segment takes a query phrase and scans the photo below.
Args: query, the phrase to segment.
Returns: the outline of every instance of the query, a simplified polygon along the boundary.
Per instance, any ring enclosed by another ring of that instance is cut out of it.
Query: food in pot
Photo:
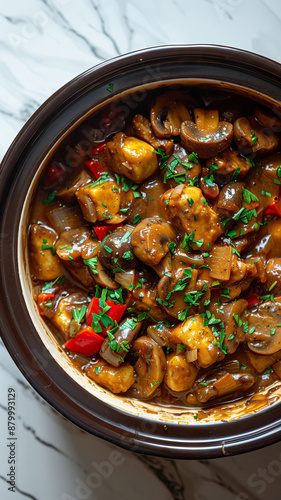
[[[106,113],[83,124],[60,147],[42,174],[32,202],[29,231],[28,254],[33,293],[40,314],[60,341],[74,364],[98,384],[114,393],[166,405],[203,406],[223,401],[233,401],[264,389],[281,378],[281,205],[280,195],[281,175],[280,116],[256,102],[233,95],[231,100],[223,91],[208,94],[208,88],[183,88],[155,91],[134,112],[122,118],[110,112],[106,121]],[[83,148],[79,136],[97,123],[105,123],[107,132],[96,134],[97,141]],[[73,153],[69,161],[69,147]]]

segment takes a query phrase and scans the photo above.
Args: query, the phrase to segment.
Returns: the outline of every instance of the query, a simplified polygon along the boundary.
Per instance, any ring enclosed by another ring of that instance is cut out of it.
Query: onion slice
[[[216,246],[213,248],[211,256],[207,259],[209,268],[211,266],[210,276],[215,279],[226,281],[230,279],[232,258],[232,248],[229,244],[225,246]]]
[[[131,270],[129,271],[119,272],[115,273],[114,280],[125,288],[130,290],[134,286],[135,278],[135,270]]]
[[[161,334],[160,330],[156,329],[155,326],[156,325],[149,325],[147,329],[147,336],[151,338],[153,340],[161,347],[167,346],[167,343],[163,336]]]
[[[186,351],[185,353],[186,359],[188,363],[191,363],[197,360],[198,354],[198,353],[197,349],[192,349],[194,350]]]
[[[73,229],[77,229],[85,225],[80,208],[77,206],[52,206],[47,212],[47,218],[58,234],[65,230]]]

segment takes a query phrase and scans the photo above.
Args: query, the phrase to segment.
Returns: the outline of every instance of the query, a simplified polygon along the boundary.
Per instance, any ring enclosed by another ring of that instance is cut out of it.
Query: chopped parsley
[[[275,301],[273,294],[266,294],[268,295],[261,296],[260,299],[264,301],[271,300],[272,302],[276,302]]]
[[[132,259],[132,252],[130,251],[126,251],[128,252],[124,252],[122,257],[124,258],[122,259],[128,260]]]
[[[47,198],[43,198],[43,203],[45,204],[49,204],[55,199],[57,192],[55,189],[54,191],[53,191],[49,194]]]
[[[88,259],[83,259],[83,263],[88,266],[93,274],[98,274],[98,270],[97,272],[96,268],[98,264],[98,260],[97,257],[93,257]]]
[[[277,285],[277,281],[274,282],[274,284],[273,282],[269,288],[269,292],[270,291]]]
[[[43,288],[42,287],[42,292],[44,292],[49,289],[53,287],[56,283],[59,285],[60,285],[64,282],[65,278],[66,277],[62,275],[58,277],[53,281],[49,282],[45,282],[45,284]]]
[[[188,161],[192,162],[196,164],[198,164],[198,154],[194,152],[193,152],[191,153],[190,153],[188,157]]]
[[[127,231],[126,232],[122,237],[120,241],[120,243],[124,242],[125,241],[131,236],[131,232]]]
[[[255,131],[253,129],[251,132],[251,140],[253,145],[258,141],[258,137],[255,135]]]
[[[273,369],[270,365],[263,373],[263,375],[269,374],[269,373],[273,372]]]
[[[84,305],[83,304],[80,310],[77,308],[72,310],[73,319],[77,321],[80,324],[85,315],[86,311],[87,311],[87,307]]]
[[[206,185],[210,186],[214,186],[214,175],[213,175],[215,171],[219,169],[219,167],[215,164],[211,164],[209,168],[209,174],[204,177],[203,178],[204,181]]]
[[[153,383],[150,383],[150,386],[153,387],[157,385],[163,381],[157,381]]]
[[[264,190],[262,190],[261,193],[261,195],[265,195],[269,197],[273,196],[271,194],[271,193],[268,192]]]
[[[194,240],[194,229],[189,235],[185,234],[182,244],[183,251],[184,250],[190,251],[190,243],[194,243],[199,248],[203,245],[204,241],[204,239],[196,240]]]
[[[243,207],[237,212],[236,212],[232,219],[236,221],[240,220],[244,223],[246,224],[251,221],[252,216],[258,217],[257,216],[257,214],[256,209],[248,210],[247,208],[243,208]]]
[[[44,238],[42,239],[43,243],[41,246],[41,249],[44,250],[50,249],[53,255],[57,254],[56,253],[56,250],[54,246],[50,244],[47,244],[47,239]]]
[[[234,313],[233,316],[239,328],[240,327],[243,325],[243,321],[242,320],[238,315]]]
[[[231,183],[235,182],[238,177],[240,173],[240,169],[241,171],[240,167],[237,167],[232,175],[231,180],[230,178],[230,183]]]
[[[257,197],[257,196],[247,189],[243,187],[242,186],[243,197],[246,203],[250,204],[253,200],[253,202],[257,202],[260,200]]]
[[[177,244],[174,242],[170,242],[168,245],[170,251],[173,255],[175,252],[175,251]]]
[[[120,326],[120,330],[130,329],[133,330],[135,329],[138,323],[137,319],[133,317],[129,318],[127,318],[125,322]]]
[[[99,185],[103,185],[105,182],[110,181],[109,174],[107,171],[106,173],[104,173],[94,182],[89,185],[89,187],[95,187]]]
[[[153,152],[154,153],[160,156],[160,169],[163,169],[166,165],[167,160],[169,157],[169,155],[165,155],[165,154],[160,148],[157,150],[154,149]]]

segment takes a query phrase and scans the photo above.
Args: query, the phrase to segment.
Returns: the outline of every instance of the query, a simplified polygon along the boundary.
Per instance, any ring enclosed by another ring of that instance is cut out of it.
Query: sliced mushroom
[[[165,152],[166,155],[170,155],[174,148],[174,144],[172,140],[162,139],[157,138],[154,134],[151,126],[148,119],[141,115],[137,113],[134,117],[132,121],[137,135],[139,138],[149,143],[156,150],[160,149]]]
[[[210,400],[228,395],[236,392],[240,392],[244,393],[256,382],[256,378],[254,375],[247,373],[235,373],[231,374],[226,372],[214,380],[208,381],[208,379],[204,378],[203,387],[200,379],[195,383],[194,388],[196,391],[196,396],[197,400],[201,403],[205,403]]]
[[[166,311],[167,313],[176,318],[178,318],[181,312],[187,309],[188,305],[185,299],[186,293],[196,291],[200,292],[205,283],[197,283],[198,271],[190,268],[191,278],[190,278],[183,272],[188,269],[182,267],[177,270],[172,269],[170,273],[165,273],[158,283],[157,288],[158,295],[162,302],[162,306]]]
[[[244,117],[239,117],[234,123],[234,139],[240,151],[245,154],[249,154],[254,153],[260,157],[266,154],[269,154],[275,150],[279,143],[279,137],[273,133],[271,129],[267,128],[262,128],[253,117],[248,118]]]
[[[122,131],[114,136],[112,140],[107,143],[106,154],[109,167],[115,172],[125,176],[134,182],[139,183],[154,174],[158,168],[158,161],[157,156],[154,152],[154,148],[149,144],[135,137],[127,137]]]
[[[87,247],[89,242],[92,242],[92,234],[91,230],[85,227],[81,227],[78,229],[74,229],[63,231],[60,235],[59,239],[56,241],[55,246],[57,255],[63,260],[69,261],[74,260],[81,258],[81,254],[83,250]],[[96,246],[98,246],[98,242],[96,242]]]
[[[125,302],[127,306],[137,313],[148,312],[149,310],[149,317],[153,318],[155,322],[166,320],[164,319],[170,320],[172,319],[170,315],[166,312],[158,302],[157,290],[155,285],[148,284],[147,287],[147,282],[143,283],[138,282],[138,287],[128,291],[126,300]]]
[[[206,161],[206,165],[208,169],[212,168],[212,165],[216,167],[213,173],[216,182],[222,185],[228,184],[234,174],[236,179],[242,179],[248,172],[252,167],[252,163],[247,159],[241,156],[237,150],[228,148],[221,153]]]
[[[210,169],[205,166],[202,169],[201,176],[199,180],[199,186],[202,191],[204,195],[208,200],[213,201],[218,197],[219,193],[219,188],[218,184],[214,181],[214,175],[212,174]],[[210,166],[213,167],[214,165]]]
[[[163,214],[181,234],[187,233],[188,235],[193,234],[190,243],[190,247],[197,250],[205,250],[211,246],[222,233],[222,228],[217,214],[207,203],[199,188],[182,184],[177,187],[166,192],[161,199]]]
[[[100,243],[93,240],[91,230],[83,226],[78,229],[63,231],[60,236],[55,245],[57,254],[63,262],[64,265],[75,279],[81,283],[87,288],[91,290],[95,289],[96,280],[90,270],[90,268],[83,260],[97,255],[99,244]]]
[[[108,389],[112,392],[117,394],[127,392],[134,382],[134,372],[133,368],[129,363],[125,362],[121,366],[115,367],[111,365],[102,359],[100,358],[96,361],[90,362],[85,368],[86,374],[95,381],[99,385]]]
[[[165,384],[169,390],[173,393],[183,393],[189,390],[193,385],[195,380],[198,373],[198,370],[193,363],[188,363],[184,353],[176,354],[177,353],[172,353],[167,356],[167,367],[164,379]]]
[[[123,271],[135,268],[138,264],[138,260],[133,253],[131,247],[131,237],[128,233],[132,232],[132,226],[123,226],[123,228],[119,230],[116,230],[108,236],[104,242],[100,245],[99,250],[98,256],[100,261],[104,267],[110,270],[113,270],[120,267]]]
[[[118,288],[119,285],[114,280],[110,278],[106,271],[106,270],[102,264],[99,259],[97,259],[96,274],[92,274],[93,278],[99,286],[106,287],[110,289],[114,289]],[[91,267],[90,270],[91,272]]]
[[[182,123],[180,132],[181,140],[184,146],[188,151],[192,151],[198,154],[199,158],[209,158],[216,155],[229,147],[233,136],[233,126],[230,122],[219,121],[219,112],[216,110],[212,110],[194,109],[194,115],[195,123],[190,120],[185,121]]]
[[[183,121],[190,120],[190,114],[185,104],[194,105],[194,100],[186,93],[175,91],[169,91],[157,97],[155,104],[151,109],[150,115],[151,125],[156,136],[162,138],[169,138],[173,135],[177,137],[180,133],[180,128]]]
[[[29,244],[31,268],[31,275],[37,279],[48,281],[53,280],[62,274],[62,270],[60,260],[56,254],[54,245],[58,235],[53,229],[43,224],[34,223],[30,225],[29,238]]]
[[[114,334],[114,341],[108,337],[104,340],[99,352],[100,356],[113,366],[119,366],[123,363],[126,356],[129,351],[131,346],[134,339],[138,334],[142,326],[142,322],[138,322],[135,317],[131,317],[122,321],[119,325],[117,330]]]
[[[214,208],[219,217],[221,222],[222,222],[228,219],[228,222],[223,224],[223,229],[226,233],[235,222],[232,218],[234,214],[238,212],[242,208],[243,200],[243,191],[244,183],[240,182],[235,182],[225,186],[220,190],[216,205]]]
[[[221,304],[219,307],[218,304],[211,304],[210,309],[211,313],[217,318],[224,322],[224,329],[225,337],[223,342],[227,347],[227,353],[230,354],[234,353],[240,343],[245,341],[245,332],[240,328],[239,330],[235,318],[242,316],[247,307],[248,303],[246,299],[239,299],[236,301],[231,302],[228,304]]]
[[[87,172],[86,170],[81,170],[83,171],[79,173],[71,183],[61,189],[56,195],[56,197],[63,201],[67,203],[72,203],[76,201],[75,193],[79,188],[88,183],[92,180],[90,176]]]
[[[134,360],[135,377],[135,381],[131,388],[130,393],[133,396],[142,399],[147,399],[151,397],[160,385],[162,382],[165,374],[166,366],[166,359],[162,348],[150,338],[143,336],[134,341],[131,351],[130,351]]]
[[[201,165],[196,156],[193,154],[190,155],[180,144],[175,144],[174,152],[167,161],[165,165],[161,170],[161,178],[163,179],[163,183],[169,187],[175,187],[180,184],[184,184],[189,185],[190,181],[198,177],[201,171]]]
[[[281,291],[281,258],[279,257],[280,258],[274,257],[276,258],[272,258],[267,261],[266,270],[267,281],[266,284],[268,290],[271,290],[272,287],[274,287],[274,292]]]
[[[271,366],[277,361],[281,360],[281,350],[271,355],[261,355],[251,351],[250,349],[245,349],[246,354],[249,362],[252,367],[260,374],[261,374],[267,369]]]
[[[271,129],[272,131],[276,133],[281,132],[281,116],[279,111],[279,113],[275,110],[270,111],[264,108],[256,108],[253,113],[255,117],[261,126],[267,128]]]
[[[259,305],[255,311],[252,311],[243,319],[248,322],[248,331],[246,335],[246,341],[248,342],[248,346],[254,353],[265,355],[270,355],[275,353],[281,349],[281,298],[277,297],[274,302],[269,300]]]
[[[133,231],[131,237],[131,243],[132,249],[135,255],[139,260],[153,268],[157,272],[161,274],[168,264],[168,261],[163,262],[163,259],[170,253],[169,246],[171,242],[176,240],[176,233],[171,225],[160,217],[156,216],[155,217],[147,218],[140,222]]]

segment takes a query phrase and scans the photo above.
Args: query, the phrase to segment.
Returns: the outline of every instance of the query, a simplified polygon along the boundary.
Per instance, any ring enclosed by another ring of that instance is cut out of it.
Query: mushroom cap
[[[149,120],[142,115],[136,114],[132,121],[136,135],[141,139],[147,142],[152,145],[155,150],[161,149],[167,155],[172,153],[174,149],[174,143],[172,139],[161,139],[155,136],[153,132],[151,124],[150,125]]]
[[[249,328],[248,333],[254,327],[256,328],[252,334],[247,333],[246,339],[249,349],[258,354],[267,355],[273,354],[281,349],[281,327],[276,325],[281,324],[281,298],[276,298],[275,302],[267,301],[258,306],[256,311],[251,312],[247,317],[249,324]]]
[[[131,395],[142,399],[146,399],[150,398],[160,385],[164,377],[166,368],[166,358],[162,349],[155,341],[148,337],[143,336],[136,339],[133,343],[131,351],[131,355],[136,358],[135,367],[136,376],[135,377],[135,381],[130,390]]]
[[[186,106],[188,104],[193,107],[196,105],[195,100],[185,92],[173,91],[169,91],[157,97],[156,101],[150,112],[150,118],[152,127],[155,135],[160,138],[170,138],[171,135],[176,136],[180,135],[180,131],[181,123],[186,120],[190,120],[190,114]]]
[[[254,111],[254,115],[255,117],[258,121],[261,126],[269,128],[274,132],[278,132],[277,133],[281,131],[281,115],[275,109],[271,111],[270,111],[265,108],[261,109],[262,108],[256,108]]]
[[[193,151],[198,154],[199,157],[204,159],[212,157],[228,148],[231,142],[233,135],[233,126],[231,123],[223,121],[219,123],[217,128],[213,131],[209,132],[207,131],[203,133],[198,128],[195,123],[190,120],[187,120],[181,124],[181,129],[180,134],[181,140],[185,148],[189,151]]]
[[[147,218],[138,224],[132,232],[131,243],[133,251],[137,258],[146,264],[152,267],[158,266],[163,258],[166,256],[169,251],[169,243],[176,240],[176,234],[171,224],[170,224],[158,216]]]
[[[262,128],[257,121],[252,117],[248,118],[244,117],[239,117],[234,123],[234,140],[237,145],[239,150],[244,154],[249,154],[254,153],[258,156],[261,157],[274,151],[277,147],[279,143],[279,137],[269,128]]]
[[[98,257],[100,261],[104,267],[110,270],[114,270],[116,268],[120,268],[124,270],[132,269],[136,267],[138,263],[138,261],[134,255],[131,250],[131,238],[129,237],[123,240],[125,232],[123,228],[120,230],[116,230],[108,236],[100,246],[99,248]],[[133,230],[129,225],[129,232]],[[126,225],[125,228],[128,228]]]
[[[129,343],[130,347],[134,339],[138,334],[142,326],[142,322],[138,322],[137,318],[133,317],[129,319],[132,319],[136,321],[131,321],[132,326],[126,326],[131,323],[127,322],[127,318],[120,323],[117,330],[114,335],[114,339],[121,348],[122,350],[115,351],[112,348],[110,344],[110,340],[108,336],[105,339],[100,349],[99,353],[101,357],[107,361],[110,365],[115,366],[119,366],[123,363],[126,356],[128,352]],[[122,345],[125,345],[125,349],[122,348]]]

